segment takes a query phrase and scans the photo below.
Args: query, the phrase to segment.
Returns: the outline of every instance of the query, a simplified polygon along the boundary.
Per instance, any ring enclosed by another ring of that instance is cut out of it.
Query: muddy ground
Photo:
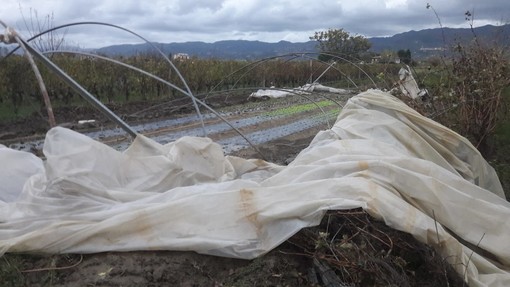
[[[45,255],[7,254],[0,258],[0,286],[463,286],[462,281],[433,249],[418,242],[409,235],[396,231],[373,219],[361,210],[329,211],[320,226],[302,230],[280,246],[265,255],[253,260],[245,260],[215,257],[188,252],[158,251],[90,254]],[[268,160],[281,164],[287,164],[307,145],[322,126],[263,144],[258,147]],[[11,141],[15,138],[41,136],[47,128],[42,115],[36,115],[31,119],[2,125],[3,141]],[[77,108],[71,110],[57,109],[57,122],[62,123],[72,123],[79,119],[102,117],[89,108]],[[128,106],[110,106],[116,113],[127,119],[133,118],[133,114],[145,108],[146,103],[138,103]],[[167,116],[171,109],[167,107],[152,111],[146,115],[136,115],[137,120]],[[246,158],[261,157],[253,150],[242,150],[234,154]],[[177,111],[186,112],[191,108],[185,107]]]
[[[193,252],[151,251],[140,252],[54,255],[49,256],[8,254],[3,257],[0,264],[0,270],[2,286],[432,286],[464,286],[457,274],[429,247],[418,242],[409,235],[390,229],[382,223],[373,220],[361,210],[333,211],[326,214],[321,226],[302,230],[281,245],[264,256],[251,260],[244,260],[201,255]],[[338,233],[343,234],[338,238],[331,238]]]

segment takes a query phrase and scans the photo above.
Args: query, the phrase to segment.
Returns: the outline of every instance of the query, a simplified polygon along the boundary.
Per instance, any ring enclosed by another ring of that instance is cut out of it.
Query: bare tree
[[[52,13],[40,18],[38,14],[37,10],[30,8],[30,13],[27,19],[24,14],[20,6],[20,10],[25,28],[28,31],[30,39],[31,38],[47,30],[51,29],[55,27],[54,22],[54,14]],[[52,31],[50,32],[35,38],[31,43],[42,52],[48,51],[59,50],[65,46],[65,37],[68,30],[64,30],[64,32],[60,33],[56,31]]]

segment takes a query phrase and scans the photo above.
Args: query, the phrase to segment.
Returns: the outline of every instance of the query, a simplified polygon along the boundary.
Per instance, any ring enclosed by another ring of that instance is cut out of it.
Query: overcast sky
[[[74,22],[89,21],[99,21],[121,26],[136,32],[151,41],[165,43],[195,41],[213,42],[223,40],[256,40],[268,42],[276,42],[283,40],[294,42],[305,42],[316,31],[332,28],[343,28],[353,34],[360,34],[368,37],[379,36],[389,36],[406,31],[440,27],[438,21],[432,9],[425,9],[429,2],[439,15],[443,26],[452,27],[470,27],[463,14],[468,10],[474,11],[475,27],[489,24],[498,25],[510,23],[510,0],[504,0],[298,0],[155,0],[151,1],[131,0],[0,0],[0,20],[20,31],[23,36],[28,36],[23,19],[23,14],[29,26],[35,10],[41,23],[47,15],[53,14],[55,26]],[[66,33],[66,42],[85,48],[127,43],[140,43],[137,39],[124,32],[120,32],[104,27],[87,25],[70,27]]]

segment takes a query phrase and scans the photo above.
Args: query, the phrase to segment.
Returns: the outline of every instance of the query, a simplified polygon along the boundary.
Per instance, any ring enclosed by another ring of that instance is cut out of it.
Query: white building
[[[177,53],[172,55],[172,60],[186,60],[190,59],[190,58],[189,54],[185,53]]]

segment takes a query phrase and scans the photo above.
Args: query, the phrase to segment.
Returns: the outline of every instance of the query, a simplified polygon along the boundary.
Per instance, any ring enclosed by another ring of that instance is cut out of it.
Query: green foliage
[[[510,200],[510,113],[504,108],[500,119],[498,122],[494,132],[494,146],[497,147],[497,152],[492,158],[490,162],[497,172],[502,185],[506,193],[507,200]],[[510,104],[510,87],[508,87],[503,90],[502,95],[505,108]]]
[[[402,62],[405,64],[410,65],[412,60],[411,53],[412,52],[408,49],[406,50],[399,50],[397,53],[397,54],[401,61]]]
[[[500,47],[492,46],[484,46],[476,43],[469,47],[463,47],[459,46],[457,49],[458,57],[454,58],[452,64],[452,73],[453,79],[452,88],[454,93],[462,103],[459,108],[459,115],[463,123],[460,130],[465,134],[472,136],[477,146],[482,148],[482,150],[487,148],[487,139],[493,132],[500,119],[504,106],[502,103],[502,90],[510,85],[510,74],[508,69],[509,61],[505,50]]]
[[[316,31],[313,36],[308,38],[312,40],[318,41],[318,47],[322,53],[319,57],[319,60],[328,61],[333,57],[327,54],[336,54],[354,57],[355,58],[359,58],[361,54],[369,50],[371,46],[370,42],[365,37],[358,35],[353,36],[342,29],[330,29],[326,31]]]
[[[315,80],[321,75],[320,82],[332,87],[358,89],[375,88],[370,78],[376,81],[378,87],[388,88],[387,78],[383,76],[398,73],[398,66],[394,65],[373,64],[357,65],[340,61],[330,69],[328,64],[311,59],[290,61],[287,57],[276,59],[257,62],[235,61],[227,61],[215,59],[193,59],[178,61],[174,63],[182,74],[194,94],[204,96],[221,91],[230,91],[240,89],[237,94],[243,93],[242,89],[274,86],[278,88],[291,88],[301,86]],[[145,76],[106,61],[86,56],[75,56],[67,54],[54,54],[52,60],[75,80],[103,103],[115,105],[129,102],[150,101],[159,102],[187,97],[176,90]],[[14,55],[1,61],[0,68],[0,122],[16,120],[36,112],[40,113],[42,118],[46,117],[41,95],[32,72],[25,58]],[[46,85],[53,107],[58,111],[59,107],[72,107],[88,105],[85,101],[52,73],[44,67],[40,66],[41,73]],[[145,70],[184,89],[183,85],[177,75],[162,58],[147,54],[124,58],[118,58],[118,60]],[[251,91],[245,91],[247,97]]]
[[[296,105],[279,109],[266,113],[267,115],[272,116],[285,116],[292,115],[309,111],[316,109],[317,109],[334,105],[334,102],[328,100],[324,100],[319,102]]]
[[[431,59],[428,66],[429,71],[424,73],[424,81],[432,96],[432,100],[426,112],[432,115],[435,119],[452,128],[472,141],[472,142],[486,158],[495,152],[496,147],[492,138],[496,128],[501,122],[506,111],[505,96],[504,92],[510,85],[510,57],[508,47],[497,42],[480,41],[475,33],[471,22],[471,29],[473,34],[472,41],[466,44],[459,42],[451,46],[449,51],[440,58]],[[467,20],[472,21],[470,13],[466,13]],[[427,8],[433,8],[427,4]]]

